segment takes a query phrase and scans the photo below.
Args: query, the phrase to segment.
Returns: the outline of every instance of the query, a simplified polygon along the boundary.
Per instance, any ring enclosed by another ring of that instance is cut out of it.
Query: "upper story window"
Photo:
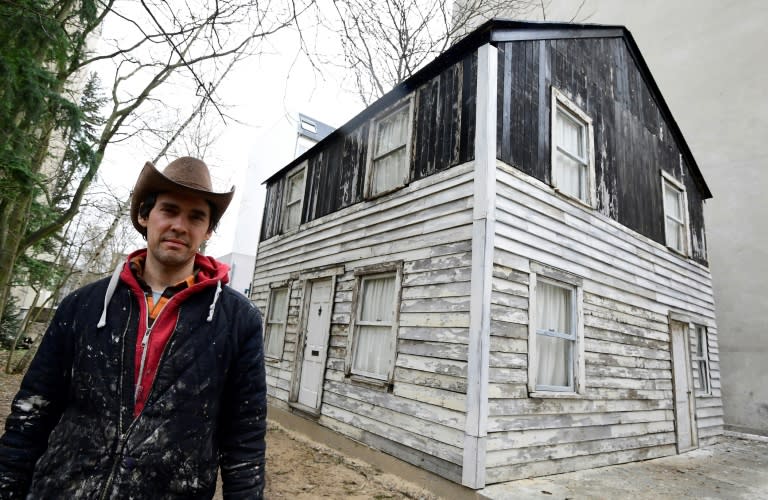
[[[662,172],[663,198],[666,245],[674,250],[683,254],[687,254],[688,244],[687,215],[687,210],[686,195],[684,186],[678,181],[664,172]]]
[[[589,206],[594,206],[595,192],[593,147],[593,130],[591,118],[557,89],[552,88],[552,160],[551,183],[559,192],[577,200]]]
[[[265,357],[279,360],[282,356],[288,309],[288,287],[271,289],[268,306],[268,313],[265,326]]]
[[[696,374],[695,385],[698,394],[708,395],[711,394],[711,381],[707,327],[700,325],[694,325],[695,339],[695,354],[693,358],[695,365],[694,369]]]
[[[580,279],[566,275],[560,271],[549,272],[542,266],[535,265],[540,269],[532,269],[530,298],[531,304],[529,346],[529,390],[540,395],[551,393],[579,393],[583,391],[585,374],[582,318],[582,292]],[[568,281],[560,280],[568,277]]]
[[[289,174],[286,180],[284,199],[284,208],[282,218],[282,229],[285,231],[298,227],[301,221],[301,214],[305,183],[306,171],[306,161]]]
[[[395,109],[389,110],[382,116],[375,119],[372,123],[369,163],[366,191],[370,197],[391,191],[406,184],[409,179],[409,164],[411,141],[411,100],[407,99],[404,103],[399,104]]]

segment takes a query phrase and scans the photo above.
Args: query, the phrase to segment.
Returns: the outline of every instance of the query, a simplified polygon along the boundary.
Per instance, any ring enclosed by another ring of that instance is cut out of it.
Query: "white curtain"
[[[288,179],[288,185],[286,205],[287,215],[286,213],[287,228],[297,227],[300,223],[301,211],[301,200],[303,196],[302,188],[304,183],[304,169],[301,172],[293,176]]]
[[[664,204],[666,212],[666,227],[667,245],[678,250],[683,250],[682,240],[683,242],[682,205],[682,193],[665,183],[665,200]]]
[[[355,371],[378,376],[382,378],[386,377],[393,354],[389,348],[391,339],[393,316],[393,307],[395,288],[394,276],[373,278],[363,278],[360,295],[359,315],[357,319],[357,334],[353,365]]]
[[[272,291],[272,296],[270,302],[270,308],[269,317],[267,323],[267,340],[266,353],[274,357],[278,357],[282,354],[285,326],[287,307],[287,289],[278,289]]]
[[[560,190],[572,196],[586,201],[586,183],[587,177],[584,146],[584,127],[564,112],[558,110],[555,136],[558,148],[553,172],[554,182]],[[584,160],[578,162],[574,157]]]
[[[392,187],[402,184],[406,177],[407,169],[406,148],[408,125],[408,107],[406,106],[383,120],[377,123],[376,140],[374,154],[374,165],[372,183],[372,190],[373,194],[384,191]]]
[[[538,357],[537,378],[536,385],[559,386],[570,386],[570,380],[573,340],[538,333],[536,339],[536,345]],[[536,295],[537,311],[537,332],[548,331],[566,335],[572,335],[572,290],[560,287],[544,282],[538,282]]]

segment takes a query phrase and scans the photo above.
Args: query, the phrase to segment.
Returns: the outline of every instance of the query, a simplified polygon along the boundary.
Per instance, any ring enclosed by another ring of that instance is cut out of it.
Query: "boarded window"
[[[409,172],[410,120],[410,100],[406,104],[380,118],[375,120],[373,126],[373,143],[369,177],[369,195],[373,196],[390,191],[407,183]]]
[[[553,150],[551,180],[552,184],[558,191],[583,203],[591,206],[594,200],[593,187],[594,182],[593,163],[591,152],[592,125],[589,117],[557,90],[553,88],[553,113],[552,136]]]
[[[575,312],[575,288],[566,284],[540,280],[537,284],[536,295],[536,347],[537,351],[536,382],[536,390],[574,391],[575,368],[574,356],[577,339]]]
[[[395,303],[396,299],[396,273],[391,273],[382,274],[360,277],[356,310],[351,373],[380,380],[389,380],[393,369],[396,345]]]
[[[285,202],[285,206],[283,214],[283,229],[284,231],[299,227],[301,220],[301,214],[303,197],[304,193],[305,169],[304,164],[300,168],[288,176],[286,184]]]
[[[711,394],[711,379],[709,361],[709,354],[707,329],[705,326],[695,325],[695,355],[692,357],[695,364],[696,375],[695,386],[699,394]]]
[[[666,245],[680,253],[687,254],[687,233],[686,229],[687,223],[685,205],[685,191],[682,185],[665,175],[663,178],[664,202],[665,225]]]
[[[288,288],[278,288],[271,290],[268,307],[269,311],[267,318],[265,332],[265,355],[267,358],[280,359],[282,355],[285,332],[287,314],[288,296]]]

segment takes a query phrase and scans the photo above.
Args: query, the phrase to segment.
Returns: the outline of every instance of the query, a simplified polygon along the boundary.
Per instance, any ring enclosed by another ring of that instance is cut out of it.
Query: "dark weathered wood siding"
[[[551,91],[552,85],[565,94],[593,119],[597,210],[627,227],[660,243],[665,244],[664,223],[660,170],[665,170],[686,185],[693,259],[706,264],[701,190],[684,162],[681,149],[623,38],[554,39],[499,43],[497,147],[497,158],[546,183],[550,182],[551,145],[550,141]]]
[[[418,89],[415,96],[415,113],[411,173],[412,180],[420,179],[444,169],[472,160],[474,156],[475,110],[477,60],[475,55],[451,67]]]
[[[410,180],[414,181],[474,159],[475,107],[477,56],[473,53],[458,62],[446,68],[438,75],[417,88],[414,93],[414,117],[410,164]],[[372,115],[349,131],[339,131],[321,144],[309,158],[301,222],[306,223],[364,200],[364,187],[368,149],[370,121],[376,115]],[[261,235],[261,242],[281,233],[280,220],[282,208],[283,175],[268,184]]]

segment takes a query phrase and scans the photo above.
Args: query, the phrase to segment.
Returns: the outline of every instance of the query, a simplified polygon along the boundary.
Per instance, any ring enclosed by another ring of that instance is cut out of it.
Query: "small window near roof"
[[[663,173],[663,196],[665,229],[666,245],[674,250],[683,254],[687,254],[687,215],[685,190],[683,185],[670,176]]]
[[[405,104],[381,117],[374,120],[372,126],[372,140],[368,179],[369,184],[368,192],[371,197],[390,191],[406,184],[409,176],[409,169],[411,106],[409,99]]]
[[[553,186],[561,193],[569,197],[574,198],[587,205],[594,206],[594,164],[592,156],[592,139],[593,135],[591,118],[560,92],[552,88],[552,164],[551,181]]]
[[[302,164],[300,168],[292,172],[286,179],[285,200],[283,215],[283,230],[286,231],[298,227],[301,221],[301,214],[305,180],[306,164]]]

